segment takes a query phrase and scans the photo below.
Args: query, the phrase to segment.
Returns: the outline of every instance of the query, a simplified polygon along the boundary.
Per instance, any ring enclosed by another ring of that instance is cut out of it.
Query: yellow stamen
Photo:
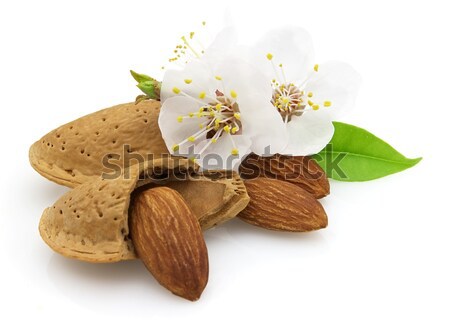
[[[239,154],[239,152],[237,148],[233,148],[231,152],[231,154],[235,156]]]
[[[192,79],[186,79],[183,81],[187,84],[191,84],[192,83]]]
[[[324,103],[324,107],[330,107],[332,103],[330,102],[332,101],[325,101]]]
[[[218,103],[215,107],[217,111],[220,111],[222,107],[222,104]]]
[[[204,99],[206,97],[206,93],[203,91],[199,94],[199,98],[202,99]]]
[[[318,72],[319,69],[319,65],[317,64],[315,64],[314,69],[315,72]]]
[[[312,92],[308,92],[307,96],[310,98],[314,95],[313,94]]]
[[[271,53],[268,53],[266,56],[268,60],[272,60],[273,56]]]
[[[230,133],[230,129],[231,130],[229,125],[226,125],[223,129],[226,133]]]
[[[191,136],[189,138],[188,136],[188,141],[193,142],[195,142],[195,137]]]
[[[240,120],[240,117],[241,119],[240,113],[234,113],[234,117],[238,120]]]
[[[238,128],[237,127],[233,127],[231,130],[231,133],[234,134],[238,131]]]
[[[181,92],[179,88],[175,87],[171,90],[176,94],[179,94]]]
[[[194,117],[195,114],[191,112],[190,114],[189,112],[189,117],[192,117],[190,118]]]
[[[176,144],[172,146],[172,149],[174,152],[179,151],[179,145]]]
[[[215,76],[215,79],[220,81],[221,79],[222,81],[222,77],[220,76]]]
[[[205,26],[206,25],[206,21],[202,21],[202,25]]]
[[[182,40],[185,45],[185,46],[182,47],[185,49],[189,48],[196,57],[199,58],[200,56],[195,50],[188,42],[185,36],[181,37]]]
[[[183,120],[183,117],[182,116],[178,116],[177,119],[177,120],[180,124]]]
[[[231,89],[230,94],[233,99],[236,99],[237,98],[237,94],[233,89],[232,91]]]
[[[213,142],[211,143],[216,143],[217,141],[216,137],[215,139],[214,137],[211,141]]]
[[[308,100],[308,104],[309,106],[313,106],[315,104],[310,100]]]
[[[317,111],[319,109],[319,105],[318,104],[314,104],[312,107],[313,110]]]
[[[194,32],[190,32],[190,37],[189,35],[190,39],[194,39],[193,38],[195,34]]]
[[[199,124],[199,128],[202,129],[203,129],[204,125],[205,124]]]

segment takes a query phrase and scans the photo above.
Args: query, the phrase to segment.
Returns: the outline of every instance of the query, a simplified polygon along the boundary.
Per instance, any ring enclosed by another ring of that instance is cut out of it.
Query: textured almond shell
[[[133,244],[129,237],[128,215],[132,192],[142,186],[149,187],[160,185],[166,185],[176,190],[182,195],[197,217],[204,230],[234,217],[247,206],[249,199],[243,182],[237,174],[222,172],[193,174],[187,180],[177,181],[175,174],[179,169],[193,171],[193,166],[186,160],[178,160],[179,165],[173,160],[164,159],[146,162],[142,165],[136,165],[129,168],[130,174],[129,179],[122,177],[111,180],[100,178],[84,183],[64,195],[51,207],[46,209],[41,218],[39,229],[42,238],[53,250],[65,256],[89,262],[114,262],[136,258]],[[154,169],[162,170],[169,174],[169,178],[163,181],[155,180]],[[142,173],[146,174],[144,179]]]
[[[100,175],[106,171],[103,160],[115,154],[121,155],[120,161],[113,162],[123,168],[124,155],[129,154],[128,160],[131,165],[139,162],[131,156],[138,154],[144,157],[143,162],[149,159],[148,155],[153,155],[155,159],[160,158],[162,154],[169,154],[162,138],[158,125],[158,118],[160,107],[160,102],[147,100],[138,104],[128,103],[119,105],[90,114],[64,125],[50,132],[32,145],[29,152],[30,163],[35,170],[43,176],[52,181],[70,187],[74,187]],[[129,149],[124,147],[129,144]]]

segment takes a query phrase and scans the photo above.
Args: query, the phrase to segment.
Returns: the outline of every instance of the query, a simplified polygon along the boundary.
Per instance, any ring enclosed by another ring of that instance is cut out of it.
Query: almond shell
[[[207,229],[233,218],[247,206],[249,199],[243,182],[236,173],[223,171],[196,173],[196,166],[185,159],[159,159],[132,166],[126,171],[130,174],[113,179],[105,179],[101,177],[87,182],[64,194],[55,204],[44,211],[39,224],[39,229],[42,239],[55,251],[68,257],[90,262],[114,262],[137,258],[132,241],[129,235],[128,215],[133,193],[137,190],[163,185],[177,190],[183,197],[196,216],[203,230]],[[188,174],[186,178],[180,174]]]
[[[29,151],[29,159],[33,168],[44,177],[59,184],[70,187],[74,187],[97,177],[111,169],[113,164],[121,168],[149,160],[160,158],[169,153],[163,140],[158,125],[158,117],[160,109],[160,102],[149,100],[137,104],[133,103],[122,104],[87,115],[57,128],[44,136],[32,145]]]

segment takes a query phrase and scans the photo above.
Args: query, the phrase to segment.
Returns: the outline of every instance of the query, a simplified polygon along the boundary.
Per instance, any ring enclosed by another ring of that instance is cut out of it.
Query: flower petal
[[[351,66],[342,62],[332,61],[319,65],[317,72],[311,72],[305,86],[305,93],[311,92],[313,95],[310,100],[320,105],[320,110],[324,109],[329,116],[334,120],[352,109],[354,105],[357,93],[361,83],[361,77]],[[332,105],[329,107],[323,107],[326,100]]]
[[[257,67],[264,71],[270,80],[274,78],[283,83],[300,82],[300,83],[306,79],[308,72],[314,65],[314,51],[312,39],[307,31],[298,27],[287,26],[283,28],[277,29],[269,32],[258,42],[254,46],[251,54],[253,62]],[[282,64],[286,79],[285,81],[279,65]],[[267,53],[273,55],[272,62],[267,59]],[[275,65],[275,73],[272,63]]]
[[[212,64],[219,59],[222,59],[231,53],[237,45],[238,34],[236,28],[233,26],[228,26],[223,29],[219,32],[206,50],[202,57],[208,64]]]
[[[257,94],[269,101],[272,95],[272,89],[270,83],[258,69],[241,59],[235,58],[228,58],[218,62],[214,69],[215,76],[219,76],[222,80],[216,84],[222,92],[223,91],[225,95],[230,96],[230,92],[233,91],[237,94],[237,99],[244,95]]]
[[[221,169],[236,170],[237,168],[248,153],[251,145],[251,140],[247,136],[237,135],[223,134],[217,141],[216,143],[211,143],[199,157],[198,162],[201,167],[205,169]],[[208,144],[210,140],[209,139],[204,141],[196,148],[196,152],[201,151],[204,145]],[[233,156],[232,152],[233,149],[237,149],[238,154]]]
[[[326,115],[322,114],[320,115],[316,113],[318,111],[307,111],[301,116],[297,117],[293,117],[291,121],[287,123],[287,129],[289,136],[289,140],[288,144],[282,153],[283,155],[305,156],[317,153],[323,149],[330,141],[334,133],[334,127],[331,120]]]
[[[249,136],[252,142],[251,151],[259,155],[272,155],[281,152],[286,146],[288,138],[286,128],[281,116],[275,107],[267,100],[265,98],[258,95],[252,95],[248,96],[243,96],[238,102],[241,113],[242,130],[244,135]]]
[[[166,70],[162,83],[161,94],[161,101],[163,102],[169,98],[178,95],[174,92],[174,88],[179,90],[193,97],[198,99],[201,92],[204,92],[208,94],[214,94],[215,89],[215,85],[211,82],[214,78],[210,66],[204,61],[200,59],[194,59],[187,64],[183,70]]]
[[[198,117],[186,118],[180,123],[177,118],[180,116],[186,116],[191,112],[197,112],[200,105],[199,103],[189,98],[179,96],[181,97],[174,97],[167,99],[163,104],[159,116],[158,123],[164,140],[168,149],[173,153],[175,153],[172,146],[177,145],[200,130],[199,125],[203,119],[199,119]],[[180,146],[179,153],[186,153],[189,147],[194,144],[188,141],[185,145]]]

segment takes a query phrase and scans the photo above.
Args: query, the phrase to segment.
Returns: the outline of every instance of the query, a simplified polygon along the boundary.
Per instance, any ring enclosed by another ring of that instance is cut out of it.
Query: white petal
[[[227,56],[234,51],[237,44],[238,35],[235,27],[229,25],[219,32],[213,41],[207,49],[202,57],[208,64],[213,65],[214,62]]]
[[[299,117],[293,117],[291,121],[287,123],[287,129],[289,136],[289,142],[287,146],[283,151],[282,154],[286,155],[303,156],[311,155],[320,152],[330,141],[334,133],[334,127],[331,120],[324,115],[323,114],[319,116],[315,111],[308,111]]]
[[[312,92],[313,94],[311,100],[315,103],[319,104],[322,109],[326,111],[321,113],[327,113],[334,120],[340,116],[348,112],[353,108],[357,93],[361,83],[361,77],[349,64],[333,61],[319,65],[318,72],[312,72],[308,78],[305,88],[305,93]],[[323,107],[324,101],[331,101],[331,107]]]
[[[214,78],[211,69],[208,64],[200,59],[194,59],[186,65],[184,69],[180,70],[166,70],[162,83],[161,94],[161,101],[163,102],[169,98],[178,95],[172,91],[176,88],[193,97],[198,98],[200,93],[204,92],[208,94],[214,94],[215,86],[212,82]],[[187,85],[186,80],[191,81],[191,83]]]
[[[210,144],[206,150],[200,155],[198,162],[201,167],[205,169],[221,169],[236,170],[242,161],[249,152],[251,141],[248,137],[241,135],[234,135],[224,134],[214,143]],[[195,150],[198,151],[206,144],[210,141],[205,139]],[[238,149],[238,155],[232,155],[232,149]]]
[[[314,51],[312,39],[307,31],[298,27],[285,27],[283,28],[274,30],[269,32],[253,47],[252,54],[254,64],[266,72],[270,80],[274,78],[283,83],[300,82],[300,83],[306,79],[308,72],[314,65]],[[278,64],[282,64],[286,79],[285,81]],[[273,55],[272,61],[268,61],[267,57],[268,52]],[[276,73],[272,66],[272,62],[275,66]]]
[[[272,155],[281,152],[286,146],[288,138],[286,128],[281,116],[275,107],[265,98],[258,96],[245,96],[239,99],[239,106],[241,113],[242,130],[245,135],[250,137],[252,141],[251,151],[259,155]]]
[[[240,97],[252,94],[257,94],[269,101],[272,95],[272,89],[270,83],[259,70],[254,67],[243,60],[236,58],[227,58],[217,63],[215,67],[215,75],[220,76],[223,80],[217,83],[217,85],[222,92],[229,97],[232,90],[237,94],[238,101]]]
[[[159,116],[158,123],[164,140],[168,149],[174,154],[173,146],[178,144],[187,138],[200,130],[199,125],[204,118],[193,117],[184,119],[181,123],[176,119],[180,116],[188,115],[191,112],[198,112],[200,104],[190,98],[178,96],[180,97],[174,97],[167,99],[163,104]],[[189,142],[181,147],[179,153],[185,153],[189,146],[193,146],[191,142]]]

